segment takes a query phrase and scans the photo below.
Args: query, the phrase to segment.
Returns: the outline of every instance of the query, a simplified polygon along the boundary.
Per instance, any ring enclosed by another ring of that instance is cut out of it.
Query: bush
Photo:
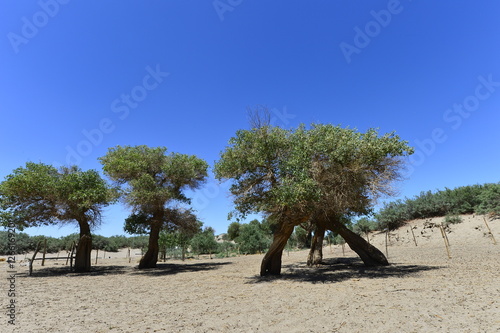
[[[481,214],[490,214],[496,217],[500,217],[500,183],[496,184],[487,184],[482,192],[479,196],[479,202],[476,207],[476,213]]]
[[[437,217],[449,215],[468,214],[474,213],[483,214],[490,213],[500,217],[500,184],[486,184],[482,185],[463,186],[453,189],[447,189],[434,193],[430,191],[422,192],[417,196],[412,199],[398,200],[394,202],[384,204],[383,208],[376,214],[377,223],[379,224],[379,229],[386,229],[393,230],[402,226],[405,222],[413,219]]]
[[[457,224],[462,222],[462,218],[459,216],[457,215],[447,214],[444,220],[445,224]]]
[[[15,237],[16,254],[24,254],[31,251],[30,235],[21,232],[19,233],[16,232]],[[0,231],[0,255],[7,255],[11,254],[11,250],[9,248],[8,231]]]
[[[255,223],[243,224],[240,227],[239,235],[236,242],[240,245],[240,252],[247,254],[263,253],[270,245],[271,240],[261,227],[259,222]]]

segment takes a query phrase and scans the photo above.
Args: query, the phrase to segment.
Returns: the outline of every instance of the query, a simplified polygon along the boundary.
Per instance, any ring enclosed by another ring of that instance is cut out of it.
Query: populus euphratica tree
[[[166,154],[167,149],[163,147],[152,148],[147,146],[140,146],[118,146],[110,149],[106,155],[100,158],[105,174],[120,185],[125,185],[122,193],[125,203],[132,208],[131,219],[137,219],[136,223],[147,225],[150,233],[148,249],[139,264],[139,268],[155,268],[158,258],[159,247],[158,242],[160,231],[169,223],[173,223],[171,216],[172,210],[167,206],[176,202],[189,203],[189,199],[182,192],[187,189],[193,190],[198,188],[206,181],[208,164],[197,156],[174,153]]]
[[[28,162],[25,167],[16,168],[0,185],[0,206],[2,210],[0,217],[3,225],[13,222],[20,229],[44,225],[78,223],[80,230],[80,235],[76,252],[75,267],[75,272],[88,272],[91,268],[91,255],[92,245],[91,228],[101,223],[101,210],[116,200],[117,196],[116,190],[108,185],[95,170],[83,171],[75,166],[58,169],[50,165],[39,163]]]
[[[412,148],[393,133],[380,136],[374,128],[362,134],[356,130],[332,125],[313,124],[309,130],[304,125],[294,130],[288,130],[263,124],[250,130],[241,130],[232,138],[215,167],[215,173],[218,180],[233,179],[230,190],[234,197],[235,209],[240,216],[245,216],[250,213],[262,213],[275,223],[273,243],[263,259],[261,267],[261,275],[280,275],[282,252],[295,226],[308,221],[316,226],[316,235],[322,235],[327,228],[339,233],[367,265],[384,265],[389,264],[382,252],[366,242],[363,238],[352,232],[342,223],[344,216],[366,214],[375,200],[379,195],[391,193],[391,183],[399,178],[398,170],[403,166],[401,157],[412,153]]]

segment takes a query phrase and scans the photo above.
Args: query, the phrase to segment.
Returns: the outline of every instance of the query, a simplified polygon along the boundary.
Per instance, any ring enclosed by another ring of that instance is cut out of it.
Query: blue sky
[[[339,124],[364,130],[379,126],[381,133],[395,131],[417,149],[411,160],[406,181],[398,184],[401,196],[414,196],[423,191],[487,182],[498,182],[500,123],[500,22],[498,1],[439,1],[268,1],[258,0],[182,1],[98,1],[40,0],[40,1],[0,1],[0,155],[0,179],[29,160],[58,165],[77,162],[83,169],[102,169],[97,159],[114,145],[134,145],[165,146],[171,151],[197,155],[212,165],[237,129],[248,128],[247,109],[265,105],[273,112],[273,124],[289,128],[314,122]],[[227,214],[232,208],[227,184],[219,185],[212,177],[203,189],[191,195],[201,220],[221,233],[227,231]],[[123,220],[128,214],[127,208],[117,205],[105,211],[104,224],[95,232],[107,236],[123,233]],[[77,231],[76,227],[27,228],[28,234],[44,234],[57,237]]]

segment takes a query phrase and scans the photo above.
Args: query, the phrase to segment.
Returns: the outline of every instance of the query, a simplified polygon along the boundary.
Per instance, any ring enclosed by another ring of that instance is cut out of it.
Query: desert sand
[[[141,271],[137,269],[139,250],[133,250],[130,264],[125,251],[105,254],[89,274],[69,273],[64,259],[48,261],[44,268],[36,261],[33,276],[29,277],[27,267],[17,263],[16,290],[16,325],[9,325],[5,312],[8,300],[6,279],[2,278],[2,310],[0,332],[246,332],[500,332],[500,244],[494,245],[481,216],[463,216],[465,222],[451,226],[447,233],[450,245],[451,260],[447,254],[439,228],[430,228],[429,223],[441,223],[442,219],[416,220],[389,235],[387,248],[390,267],[367,268],[346,245],[344,254],[341,246],[324,246],[324,265],[310,268],[305,265],[308,251],[284,252],[281,277],[258,277],[261,255],[244,256],[221,259],[192,259],[184,261],[172,260],[159,264],[157,269]],[[385,253],[385,234],[371,233],[369,241]],[[500,219],[488,221],[494,237],[500,242]],[[2,274],[6,274],[8,264],[0,262]],[[415,232],[416,246],[410,228]]]

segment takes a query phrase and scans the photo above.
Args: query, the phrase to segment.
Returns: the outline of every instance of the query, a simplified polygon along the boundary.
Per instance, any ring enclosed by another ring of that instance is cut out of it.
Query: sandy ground
[[[305,267],[307,251],[284,253],[282,276],[277,278],[261,278],[257,276],[262,255],[245,256],[223,259],[196,259],[161,263],[157,269],[140,271],[136,268],[140,254],[133,250],[134,259],[129,263],[125,252],[107,254],[89,274],[68,273],[64,260],[50,261],[43,268],[37,261],[32,278],[27,276],[27,267],[17,263],[16,290],[16,326],[9,325],[5,310],[10,299],[7,295],[8,279],[1,278],[2,302],[0,332],[284,332],[500,332],[500,244],[494,245],[481,217],[465,216],[463,224],[453,225],[447,233],[452,259],[448,258],[439,228],[424,227],[426,223],[440,223],[441,219],[412,221],[409,225],[390,234],[387,250],[392,266],[367,269],[346,245],[344,255],[341,246],[324,247],[325,264],[314,268]],[[371,234],[370,241],[385,252],[385,234]],[[500,219],[489,222],[495,238],[500,242]],[[0,262],[2,274],[7,274],[7,263]],[[414,242],[410,227],[414,228],[417,246]]]

